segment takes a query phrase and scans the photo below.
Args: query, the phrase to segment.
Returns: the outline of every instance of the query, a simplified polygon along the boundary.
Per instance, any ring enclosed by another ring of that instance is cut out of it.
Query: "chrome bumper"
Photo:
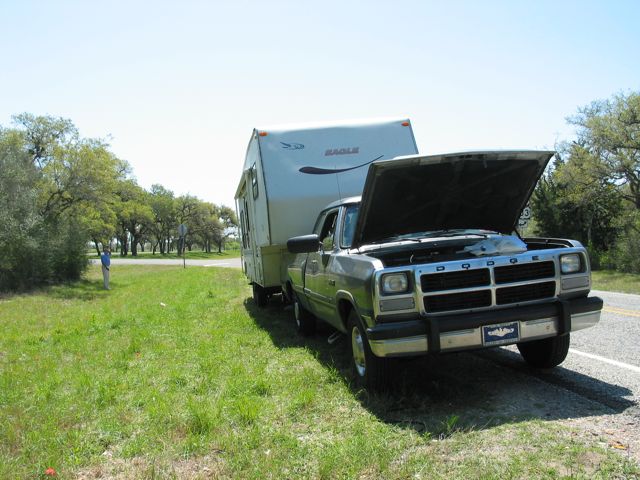
[[[557,336],[561,334],[588,328],[598,323],[601,315],[602,301],[596,297],[589,297],[590,302],[581,302],[577,309],[570,301],[565,309],[576,310],[565,313],[565,317],[570,317],[570,326],[566,325],[569,318],[563,321],[562,314],[544,316],[540,318],[530,318],[533,312],[527,311],[527,319],[514,319],[520,309],[512,309],[507,312],[487,312],[475,321],[476,325],[466,328],[451,330],[447,325],[447,317],[434,318],[437,325],[432,331],[440,341],[430,338],[429,329],[424,319],[407,322],[392,331],[391,325],[386,325],[382,328],[367,329],[371,349],[376,356],[387,357],[419,355],[437,351],[447,352],[485,347],[482,338],[482,326],[495,325],[510,321],[519,321],[520,338],[509,343],[515,343]],[[540,311],[548,313],[549,308],[546,304]],[[414,334],[423,326],[424,333]],[[411,333],[403,336],[403,332]],[[458,324],[460,316],[457,316]],[[583,311],[590,308],[593,310]]]

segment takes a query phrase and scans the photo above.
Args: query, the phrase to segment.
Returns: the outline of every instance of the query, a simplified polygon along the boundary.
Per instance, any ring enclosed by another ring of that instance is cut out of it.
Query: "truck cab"
[[[591,284],[589,259],[586,249],[575,240],[543,238],[520,238],[516,229],[520,215],[553,152],[509,151],[407,157],[386,162],[375,162],[369,169],[362,197],[353,197],[330,204],[320,212],[312,232],[288,240],[288,251],[295,255],[288,268],[287,292],[293,298],[296,323],[300,333],[310,334],[320,319],[348,336],[356,378],[369,388],[381,388],[388,382],[389,358],[466,350],[516,344],[526,362],[537,368],[550,368],[562,363],[568,352],[571,332],[593,326],[599,321],[603,300],[589,296]]]

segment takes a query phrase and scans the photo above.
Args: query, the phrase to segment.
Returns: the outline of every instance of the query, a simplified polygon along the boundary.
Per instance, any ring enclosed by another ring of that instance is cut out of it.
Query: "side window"
[[[251,178],[253,197],[255,199],[257,198],[259,193],[258,186],[258,181],[257,177],[256,164],[254,163],[250,169],[251,174]]]
[[[321,239],[321,229],[323,228],[325,219],[326,217],[326,212],[323,212],[318,218],[314,227],[313,232],[313,233],[317,234]]]
[[[333,250],[334,246],[334,235],[336,226],[338,211],[336,210],[327,214],[320,233],[319,236],[320,241],[322,244],[325,251]]]
[[[355,232],[355,228],[358,216],[359,205],[352,205],[347,208],[344,218],[344,223],[342,231],[341,246],[345,248],[351,247],[353,240],[353,236]]]

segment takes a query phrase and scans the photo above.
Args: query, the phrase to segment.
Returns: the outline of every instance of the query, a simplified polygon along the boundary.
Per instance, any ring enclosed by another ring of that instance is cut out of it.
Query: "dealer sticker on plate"
[[[482,329],[483,344],[486,346],[490,346],[506,344],[517,342],[520,337],[519,326],[519,322],[515,321],[515,322],[506,323],[494,325],[483,326]]]

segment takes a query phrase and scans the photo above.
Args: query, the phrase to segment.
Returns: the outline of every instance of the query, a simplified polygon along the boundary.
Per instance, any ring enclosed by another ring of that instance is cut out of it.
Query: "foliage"
[[[0,233],[0,290],[27,289],[39,284],[79,278],[86,265],[86,242],[91,240],[99,254],[99,245],[110,245],[115,235],[122,255],[137,255],[138,247],[151,242],[154,254],[158,246],[162,254],[169,253],[176,241],[178,223],[186,223],[189,228],[186,245],[191,249],[196,243],[209,253],[213,244],[218,245],[221,252],[225,238],[237,224],[233,210],[203,202],[192,196],[174,197],[173,193],[159,185],[154,185],[148,193],[131,177],[128,164],[114,155],[104,140],[81,137],[73,123],[67,119],[24,113],[13,117],[17,128],[5,129],[0,126],[0,220],[5,228]]]
[[[82,224],[72,210],[53,211],[41,208],[47,203],[39,186],[48,180],[46,169],[53,161],[43,159],[34,161],[33,151],[44,151],[51,148],[41,142],[30,148],[26,142],[27,133],[15,130],[1,130],[0,135],[0,221],[4,227],[0,230],[0,291],[14,289],[25,290],[47,282],[78,279],[87,264],[85,256],[85,232]]]
[[[576,238],[588,246],[595,267],[608,267],[626,271],[640,272],[640,242],[640,225],[638,218],[640,207],[640,93],[618,94],[609,100],[597,101],[579,110],[578,114],[567,120],[578,128],[576,141],[560,144],[559,157],[539,183],[533,195],[532,202],[538,233],[542,235]]]

